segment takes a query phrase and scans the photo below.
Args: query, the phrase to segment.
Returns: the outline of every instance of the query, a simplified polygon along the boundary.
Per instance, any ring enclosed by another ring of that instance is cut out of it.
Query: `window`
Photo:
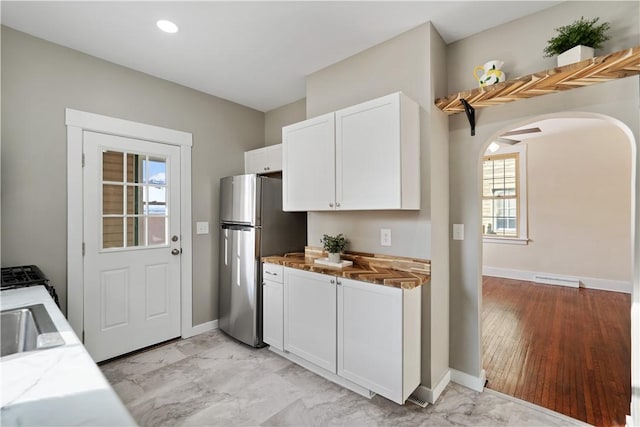
[[[486,155],[483,160],[482,177],[482,224],[484,241],[496,243],[519,243],[526,244],[527,240],[526,225],[526,183],[524,170],[526,151],[524,146],[504,148],[494,154]]]
[[[168,217],[166,174],[168,159],[144,154],[120,152],[104,150],[102,154],[102,249],[109,249],[163,245],[168,245],[167,235]]]

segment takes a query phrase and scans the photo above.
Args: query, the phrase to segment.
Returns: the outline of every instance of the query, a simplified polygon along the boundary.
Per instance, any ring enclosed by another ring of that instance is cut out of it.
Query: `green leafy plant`
[[[582,17],[569,25],[554,28],[558,33],[556,36],[548,40],[546,48],[544,49],[545,57],[550,57],[558,55],[578,45],[583,45],[597,49],[601,47],[603,43],[609,39],[609,36],[605,33],[611,28],[608,22],[597,25],[599,18],[587,19]]]
[[[320,242],[323,244],[323,249],[329,253],[339,253],[343,251],[346,247],[349,241],[341,233],[336,236],[332,236],[324,234]]]

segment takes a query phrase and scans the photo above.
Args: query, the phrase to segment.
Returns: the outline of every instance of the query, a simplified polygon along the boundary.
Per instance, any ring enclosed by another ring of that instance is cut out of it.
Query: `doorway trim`
[[[65,113],[65,124],[67,128],[67,318],[75,333],[83,340],[84,321],[83,240],[83,131],[90,131],[172,145],[180,147],[181,182],[180,221],[182,246],[181,279],[181,337],[186,338],[194,335],[192,321],[192,243],[191,214],[191,163],[192,133],[185,132],[66,108]]]

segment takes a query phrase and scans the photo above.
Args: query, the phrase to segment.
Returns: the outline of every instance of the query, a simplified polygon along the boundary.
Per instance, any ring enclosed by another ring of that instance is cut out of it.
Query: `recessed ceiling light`
[[[178,30],[178,26],[174,23],[170,21],[166,20],[160,20],[155,24],[159,27],[158,28],[165,32],[170,33],[176,33]]]

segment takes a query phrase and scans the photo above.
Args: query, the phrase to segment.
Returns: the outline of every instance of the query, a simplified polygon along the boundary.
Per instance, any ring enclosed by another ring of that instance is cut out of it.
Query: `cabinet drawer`
[[[263,264],[263,280],[269,280],[274,282],[283,283],[283,268],[281,265],[271,264]]]

